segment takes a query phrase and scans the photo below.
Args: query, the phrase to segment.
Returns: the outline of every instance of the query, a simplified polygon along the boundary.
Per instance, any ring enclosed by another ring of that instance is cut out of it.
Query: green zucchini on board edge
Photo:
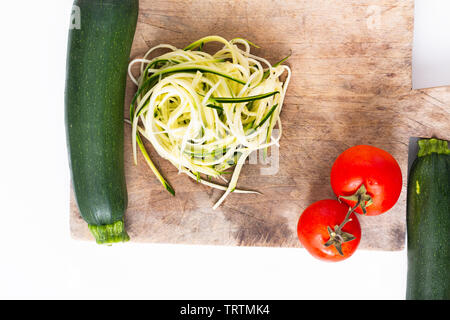
[[[423,139],[418,141],[419,147],[418,156],[411,168],[408,184],[407,205],[407,246],[408,266],[406,300],[450,300],[450,152],[447,141],[432,139]]]
[[[130,240],[124,225],[124,216],[128,202],[124,168],[124,102],[127,71],[131,48],[136,28],[139,6],[139,0],[74,0],[68,45],[65,98],[65,115],[67,143],[73,188],[77,204],[82,217],[88,224],[90,230],[99,244],[105,244]]]

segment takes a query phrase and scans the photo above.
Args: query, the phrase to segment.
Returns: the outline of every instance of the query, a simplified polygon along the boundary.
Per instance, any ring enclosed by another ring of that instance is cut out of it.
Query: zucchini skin
[[[450,300],[450,175],[450,152],[447,141],[433,139],[419,140],[419,156],[412,165],[408,183],[407,206],[407,246],[408,266],[406,300]]]
[[[69,32],[66,73],[65,110],[66,136],[73,187],[76,201],[82,217],[88,224],[98,243],[109,243],[129,240],[123,222],[128,200],[124,168],[124,102],[127,71],[131,48],[136,28],[139,6],[139,0],[74,0],[74,6],[78,6],[80,14],[80,29],[73,28]]]

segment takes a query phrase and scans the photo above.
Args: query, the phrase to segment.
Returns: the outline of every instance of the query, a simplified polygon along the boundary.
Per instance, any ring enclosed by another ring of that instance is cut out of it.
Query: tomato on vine
[[[361,234],[361,227],[356,215],[353,214],[353,210],[345,204],[335,200],[321,200],[310,205],[302,214],[299,219],[297,227],[298,238],[305,249],[316,258],[323,260],[334,262],[343,260],[349,258],[356,250],[360,242]]]
[[[356,206],[355,212],[370,216],[379,215],[386,212],[394,206],[398,200],[402,189],[402,175],[400,167],[394,157],[384,150],[372,146],[364,145],[358,145],[350,148],[341,153],[335,161],[332,167],[330,179],[332,188],[338,198],[352,207]]]

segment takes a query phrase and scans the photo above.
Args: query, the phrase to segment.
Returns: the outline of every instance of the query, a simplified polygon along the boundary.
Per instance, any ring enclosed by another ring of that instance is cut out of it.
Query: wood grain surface
[[[281,1],[259,0],[141,0],[139,20],[131,58],[142,57],[149,47],[162,43],[169,43],[181,48],[203,36],[220,35],[228,39],[243,37],[262,47],[253,51],[273,62],[293,53],[287,64],[291,67],[293,75],[281,116],[283,131],[279,152],[279,171],[274,175],[263,174],[268,165],[248,163],[243,170],[237,187],[259,190],[263,195],[231,194],[219,209],[213,211],[211,207],[223,193],[199,184],[182,174],[168,162],[160,158],[147,143],[152,158],[176,191],[176,197],[172,197],[159,183],[140,156],[136,167],[132,160],[130,128],[125,126],[125,153],[129,206],[125,220],[132,241],[164,243],[285,247],[300,247],[296,232],[297,221],[302,211],[314,201],[334,197],[330,184],[329,175],[333,161],[345,149],[358,144],[369,144],[385,149],[397,159],[403,171],[403,191],[398,203],[386,214],[375,217],[361,217],[362,237],[360,248],[380,250],[402,250],[405,244],[406,187],[409,137],[416,136],[450,139],[450,91],[448,87],[415,91],[411,90],[411,61],[413,25],[413,0],[396,1],[392,0],[297,0]],[[93,240],[85,222],[81,219],[72,194],[71,209],[71,234],[76,239]],[[128,80],[125,111],[136,89]]]

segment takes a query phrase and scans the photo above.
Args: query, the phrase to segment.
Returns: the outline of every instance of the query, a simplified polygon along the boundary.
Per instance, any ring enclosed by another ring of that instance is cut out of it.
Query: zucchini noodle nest
[[[140,149],[146,161],[157,177],[169,192],[174,193],[173,189],[157,170],[150,158],[141,138],[146,138],[161,157],[170,161],[181,172],[205,185],[225,191],[213,208],[217,208],[231,192],[242,193],[257,193],[259,192],[236,189],[238,178],[247,157],[256,150],[264,149],[265,155],[269,146],[278,145],[282,130],[280,115],[291,74],[290,68],[282,64],[286,58],[272,66],[267,60],[250,53],[250,47],[255,45],[245,39],[239,38],[228,41],[218,36],[211,36],[200,39],[182,50],[167,44],[157,45],[149,50],[142,59],[135,59],[130,63],[128,72],[131,79],[139,87],[130,107],[130,122],[132,126],[132,140],[134,160],[137,164],[137,146]],[[204,44],[212,41],[222,43],[224,47],[212,55],[202,51]],[[166,49],[168,52],[152,59],[148,58],[151,53],[158,49]],[[140,62],[140,75],[136,79],[131,72],[132,66]],[[279,133],[276,137],[272,136],[272,131],[277,124]],[[218,178],[222,179],[226,185],[211,181]],[[232,173],[229,182],[224,176]],[[284,83],[280,78],[286,71]]]

